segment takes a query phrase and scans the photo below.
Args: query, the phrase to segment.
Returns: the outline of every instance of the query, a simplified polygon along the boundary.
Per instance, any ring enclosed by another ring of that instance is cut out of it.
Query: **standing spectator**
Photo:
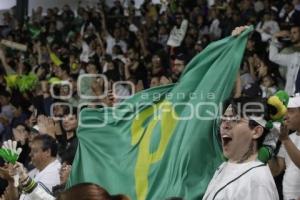
[[[289,99],[288,110],[283,127],[281,129],[281,133],[280,138],[282,145],[279,152],[276,157],[269,161],[269,165],[273,175],[276,176],[285,171],[282,184],[283,188],[283,192],[284,200],[296,199],[300,198],[300,161],[299,157],[300,153],[300,96],[298,96]],[[288,135],[289,130],[297,130],[290,135]]]
[[[209,29],[209,33],[211,37],[212,40],[216,40],[220,38],[222,33],[222,31],[220,27],[219,11],[216,9],[211,9],[209,13],[209,22],[210,24]]]
[[[285,90],[289,95],[293,95],[295,93],[300,92],[300,75],[299,71],[300,63],[300,53],[296,53],[288,54],[279,53],[278,42],[278,38],[287,37],[291,34],[287,31],[281,31],[275,34],[274,35],[273,40],[270,46],[269,59],[273,62],[280,65],[287,66],[286,83]],[[300,38],[300,27],[297,27],[299,36]]]
[[[291,33],[289,35],[286,31],[286,35],[284,36],[279,36],[278,39],[281,43],[281,45],[277,47],[285,46],[280,51],[280,53],[285,54],[292,54],[296,52],[300,52],[300,26],[298,26],[292,25],[289,32]],[[288,78],[287,77],[287,65],[280,65],[279,71],[280,71],[282,77]]]
[[[184,19],[184,15],[182,13],[176,12],[174,18],[175,16],[175,24],[170,33],[169,40],[168,38],[167,44],[168,46],[175,47],[179,47],[181,44],[184,38],[188,28],[188,20]]]
[[[224,162],[217,170],[211,181],[203,198],[203,200],[223,199],[233,199],[256,200],[260,199],[271,200],[279,200],[278,194],[273,177],[268,166],[257,160],[258,150],[261,146],[264,139],[269,131],[260,122],[266,120],[268,115],[266,111],[266,107],[260,99],[255,100],[246,98],[242,98],[232,102],[225,112],[222,119],[220,130],[221,135],[223,152],[228,161]],[[261,113],[247,112],[253,109],[256,109],[262,105],[264,105],[264,109]],[[252,104],[256,102],[256,106]],[[248,104],[251,103],[251,108]]]
[[[120,29],[116,23],[115,26],[112,32],[113,32],[113,35],[111,35],[108,31],[106,24],[106,22],[105,15],[103,10],[100,10],[101,22],[102,28],[104,35],[104,36],[106,43],[106,53],[110,55],[112,55],[113,51],[112,53],[113,48],[115,45],[119,45],[122,49],[123,52],[126,52],[127,50],[127,44],[122,40],[121,39],[121,34]]]
[[[300,0],[293,0],[294,10],[294,11],[291,17],[291,23],[295,24],[299,26],[300,26],[300,21],[299,23],[300,15]]]
[[[262,41],[267,41],[272,38],[272,35],[280,30],[278,23],[277,23],[273,17],[273,15],[269,12],[265,12],[263,17],[262,21],[261,21],[257,24],[256,29],[261,35]]]
[[[294,7],[292,3],[293,2],[288,2],[290,1],[286,2],[285,3],[279,13],[279,18],[281,22],[288,23],[291,21],[291,18],[294,12]]]
[[[56,132],[56,136],[58,143],[58,153],[60,157],[63,161],[67,161],[68,164],[72,164],[73,160],[74,159],[78,144],[78,140],[76,135],[76,131],[78,124],[77,118],[76,114],[72,113],[74,114],[65,115],[62,122],[62,126],[63,132]]]

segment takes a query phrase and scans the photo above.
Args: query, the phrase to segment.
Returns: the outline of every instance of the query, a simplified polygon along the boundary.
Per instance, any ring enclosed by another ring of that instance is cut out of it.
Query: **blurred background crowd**
[[[3,23],[0,27],[0,37],[1,41],[0,52],[0,142],[10,139],[16,140],[23,149],[19,160],[28,170],[37,169],[40,181],[52,192],[59,192],[65,184],[77,147],[76,129],[78,125],[77,112],[83,107],[92,104],[97,107],[106,106],[113,106],[134,93],[148,88],[177,82],[181,73],[188,62],[211,42],[229,36],[235,27],[243,25],[253,25],[255,30],[249,39],[233,96],[250,96],[269,97],[280,89],[284,89],[291,95],[300,90],[300,76],[297,78],[297,71],[290,71],[290,63],[283,62],[274,54],[269,51],[272,38],[276,40],[276,50],[282,54],[290,55],[299,66],[300,59],[296,52],[300,52],[300,0],[294,0],[214,0],[163,0],[156,2],[145,0],[140,8],[136,8],[133,1],[112,0],[113,5],[106,5],[103,1],[88,7],[78,4],[75,11],[69,5],[44,9],[38,6],[21,24],[16,18],[13,10],[2,15]],[[1,180],[0,193],[4,193],[9,177],[5,167],[0,167]],[[281,188],[280,180],[277,187]]]

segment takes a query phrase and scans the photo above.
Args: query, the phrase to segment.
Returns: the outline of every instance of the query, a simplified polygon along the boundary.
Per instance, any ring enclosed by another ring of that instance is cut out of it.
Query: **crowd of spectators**
[[[199,0],[162,0],[158,3],[147,0],[137,9],[133,1],[114,0],[113,6],[109,7],[102,1],[91,7],[86,7],[79,4],[77,10],[72,10],[68,4],[60,8],[49,8],[45,10],[41,7],[32,10],[32,14],[26,17],[24,23],[17,21],[13,12],[8,12],[3,15],[4,24],[0,28],[0,37],[1,41],[0,52],[0,143],[9,139],[16,140],[23,150],[19,160],[37,181],[41,182],[46,189],[56,194],[62,190],[67,179],[77,147],[76,129],[78,125],[77,113],[84,106],[113,106],[134,93],[148,88],[177,82],[180,75],[187,63],[211,42],[229,36],[234,28],[241,25],[253,25],[255,30],[249,39],[237,83],[235,96],[252,96],[269,97],[280,89],[284,89],[291,95],[300,92],[299,58],[300,50],[300,0],[276,0],[217,0],[213,1]],[[9,200],[11,191],[7,185],[11,180],[7,171],[7,165],[0,168],[1,192]],[[16,196],[21,196],[20,191],[15,190]],[[281,55],[290,55],[283,60]],[[28,198],[24,193],[22,199]]]

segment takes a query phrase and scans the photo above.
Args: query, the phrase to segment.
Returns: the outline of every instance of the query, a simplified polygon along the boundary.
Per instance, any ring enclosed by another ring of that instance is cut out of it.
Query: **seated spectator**
[[[270,75],[267,75],[263,77],[260,83],[261,91],[262,89],[262,96],[263,98],[267,98],[271,96],[276,93],[276,92],[278,89],[276,85],[276,84],[275,80],[276,81],[274,76]]]

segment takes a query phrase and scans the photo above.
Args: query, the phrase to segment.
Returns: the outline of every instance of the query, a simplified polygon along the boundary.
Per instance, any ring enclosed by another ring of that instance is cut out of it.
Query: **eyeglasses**
[[[240,117],[241,116],[222,116],[221,119],[221,123],[227,123],[231,126],[235,126],[237,124],[241,122],[246,122],[248,123],[249,121]]]

